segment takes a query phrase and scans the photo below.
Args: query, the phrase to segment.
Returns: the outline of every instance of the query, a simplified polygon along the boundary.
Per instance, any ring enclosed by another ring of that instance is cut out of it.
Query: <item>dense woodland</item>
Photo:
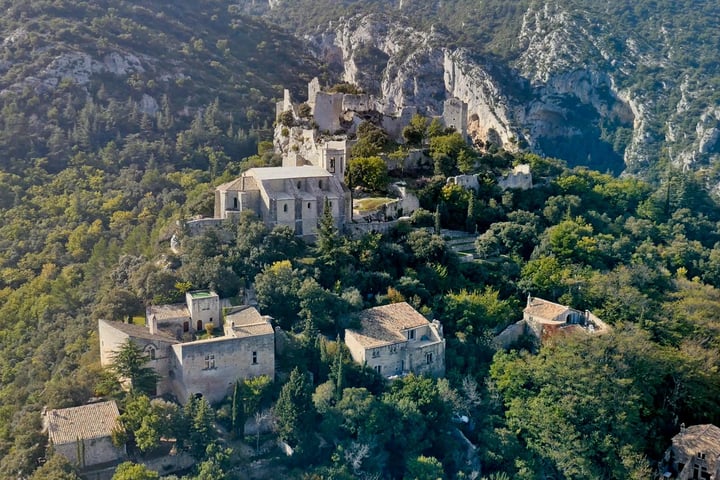
[[[97,395],[120,398],[126,437],[141,456],[164,435],[186,439],[181,445],[199,460],[191,479],[231,478],[249,460],[214,437],[214,421],[236,436],[239,421],[273,407],[277,435],[297,449],[295,456],[275,460],[294,478],[460,478],[479,468],[488,479],[590,478],[649,479],[663,450],[682,424],[720,422],[718,336],[720,304],[720,208],[704,175],[664,168],[654,183],[565,166],[558,160],[492,150],[479,153],[457,145],[451,132],[433,131],[422,121],[408,138],[426,146],[435,166],[406,178],[424,207],[388,236],[343,237],[325,217],[317,244],[307,246],[282,227],[270,231],[252,216],[225,227],[232,242],[213,232],[191,239],[175,221],[212,212],[212,188],[251,166],[277,164],[261,127],[271,122],[269,100],[282,94],[279,87],[302,61],[277,37],[282,34],[256,20],[230,15],[216,2],[199,2],[203,10],[219,12],[197,45],[191,31],[160,44],[187,52],[187,68],[198,68],[191,85],[159,83],[153,76],[96,79],[84,86],[68,80],[46,93],[29,86],[0,95],[0,421],[0,478],[74,479],[73,468],[46,451],[46,438],[40,433],[40,410],[78,405]],[[288,348],[279,360],[277,381],[239,384],[222,406],[193,401],[185,408],[120,391],[99,364],[96,320],[141,315],[146,304],[172,302],[189,288],[213,288],[230,297],[254,282],[261,310],[288,332]],[[155,20],[200,14],[184,7],[160,12],[139,4],[88,5],[58,1],[4,4],[3,31],[25,21],[26,43],[4,43],[3,88],[8,88],[47,51],[32,42],[56,45],[103,35],[111,45],[157,45],[164,40],[135,20],[148,8]],[[361,308],[403,300],[443,323],[447,340],[447,379],[435,380],[412,377],[389,383],[352,362],[338,340]],[[520,318],[527,293],[591,311],[614,327],[613,333],[598,337],[565,338],[539,349],[527,338],[509,352],[496,352],[490,341],[502,328]],[[461,262],[437,232],[439,227],[477,231],[478,262]],[[500,191],[495,180],[496,173],[523,161],[531,164],[536,186],[530,191]],[[445,183],[444,175],[460,171],[480,173],[484,180],[477,195]],[[240,63],[281,57],[291,66],[279,73],[243,69]],[[233,87],[206,65],[212,58],[245,76]],[[140,93],[156,94],[161,108],[153,115],[140,112]],[[158,478],[134,464],[118,470],[117,478]],[[458,429],[478,447],[468,467]],[[168,241],[173,232],[181,235],[182,255],[171,254]],[[367,145],[358,155],[371,157],[389,146]],[[80,11],[87,23],[70,22]],[[365,186],[382,191],[384,181]]]

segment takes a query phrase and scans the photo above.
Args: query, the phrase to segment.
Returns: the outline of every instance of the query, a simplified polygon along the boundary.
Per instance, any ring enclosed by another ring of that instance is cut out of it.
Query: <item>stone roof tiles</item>
[[[233,336],[239,338],[260,335],[273,334],[274,330],[268,318],[263,316],[252,306],[247,306],[225,315],[225,321],[230,323]]]
[[[553,320],[558,316],[571,309],[569,307],[535,297],[532,297],[528,303],[527,307],[524,310],[525,313],[534,317],[538,317],[549,320]]]
[[[119,414],[117,405],[114,400],[76,407],[47,411],[48,432],[50,440],[55,445],[74,443],[79,439],[86,440],[110,436]]]
[[[173,343],[177,343],[177,340],[172,336],[161,331],[155,334],[150,333],[149,329],[145,326],[130,324],[115,321],[99,320],[110,327],[120,331],[132,338],[136,338],[148,340],[156,340]]]
[[[348,329],[347,333],[351,333],[364,348],[372,348],[407,341],[405,330],[428,325],[430,322],[406,302],[401,302],[372,308],[362,311],[359,315],[361,326],[360,331]]]
[[[682,449],[688,456],[693,456],[701,452],[714,461],[720,454],[720,428],[712,424],[702,424],[688,427],[673,437],[672,441],[673,447]]]

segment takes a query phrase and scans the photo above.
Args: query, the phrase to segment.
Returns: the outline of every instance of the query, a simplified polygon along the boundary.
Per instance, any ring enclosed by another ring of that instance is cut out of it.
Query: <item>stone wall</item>
[[[313,117],[320,131],[327,131],[331,133],[340,130],[340,118],[343,112],[342,108],[343,94],[334,94],[322,92],[318,92],[315,98],[315,104],[313,108]]]
[[[463,137],[467,137],[468,109],[468,104],[456,98],[451,98],[444,101],[443,120],[446,127],[454,127]]]
[[[108,437],[80,440],[83,446],[79,448],[78,442],[74,442],[57,445],[52,445],[56,452],[66,457],[72,465],[76,465],[82,468],[105,463],[114,462],[125,457],[125,450],[114,446],[110,437]],[[84,450],[84,457],[78,461],[78,449],[82,453]]]
[[[345,226],[345,232],[354,237],[359,237],[368,233],[375,233],[388,234],[396,227],[401,220],[392,220],[394,221],[382,222],[369,222],[347,223]]]
[[[343,112],[347,111],[364,112],[372,110],[375,108],[374,101],[369,95],[365,94],[356,95],[350,94],[344,94],[342,101],[342,110]]]
[[[460,186],[465,189],[470,190],[477,192],[479,189],[479,183],[477,175],[457,175],[459,176],[447,177],[447,184],[454,184]]]
[[[493,344],[498,348],[507,349],[519,340],[527,331],[527,324],[525,320],[520,320],[504,329],[501,333],[494,337]]]
[[[209,401],[213,403],[221,401],[228,393],[235,381],[265,375],[274,378],[275,364],[274,334],[240,338],[229,338],[223,337],[173,345],[174,359],[174,371],[173,388],[178,399],[182,403],[186,402],[190,395],[200,393]],[[253,352],[257,352],[256,359],[257,363],[253,364]]]

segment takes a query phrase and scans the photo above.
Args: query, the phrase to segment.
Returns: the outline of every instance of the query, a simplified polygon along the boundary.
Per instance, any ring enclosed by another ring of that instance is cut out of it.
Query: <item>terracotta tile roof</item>
[[[179,303],[177,304],[150,306],[146,308],[146,318],[149,318],[154,315],[159,323],[161,323],[166,320],[170,320],[185,317],[190,318],[190,313],[185,303]]]
[[[230,313],[225,315],[225,321],[232,324],[233,337],[245,337],[270,334],[275,333],[268,317],[261,316],[259,312],[252,306],[237,307]]]
[[[705,454],[707,458],[715,461],[720,454],[720,428],[712,424],[703,424],[688,427],[673,437],[672,441],[673,447],[681,449],[689,456],[693,456],[701,452]]]
[[[531,297],[529,304],[524,310],[525,313],[534,317],[538,317],[549,320],[552,320],[559,315],[569,310],[569,307],[535,297]]]
[[[346,333],[353,335],[364,348],[372,348],[407,341],[404,331],[408,329],[429,325],[430,322],[406,302],[401,302],[372,308],[360,312],[361,331],[348,329]]]
[[[47,412],[49,438],[52,443],[56,445],[75,443],[78,439],[85,440],[110,436],[119,413],[117,405],[114,400],[64,409],[51,410]]]
[[[113,321],[99,320],[108,326],[126,334],[132,338],[136,338],[150,340],[156,340],[173,343],[177,343],[177,340],[173,337],[161,331],[155,334],[151,334],[148,328],[144,326]]]

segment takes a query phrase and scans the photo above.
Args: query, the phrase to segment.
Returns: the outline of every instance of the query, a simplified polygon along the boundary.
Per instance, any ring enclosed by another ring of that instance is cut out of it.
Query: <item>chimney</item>
[[[530,307],[531,306],[532,298],[530,293],[528,291],[527,303],[526,307]]]
[[[150,319],[149,326],[150,335],[151,334],[157,334],[157,320],[155,315],[152,315]]]

